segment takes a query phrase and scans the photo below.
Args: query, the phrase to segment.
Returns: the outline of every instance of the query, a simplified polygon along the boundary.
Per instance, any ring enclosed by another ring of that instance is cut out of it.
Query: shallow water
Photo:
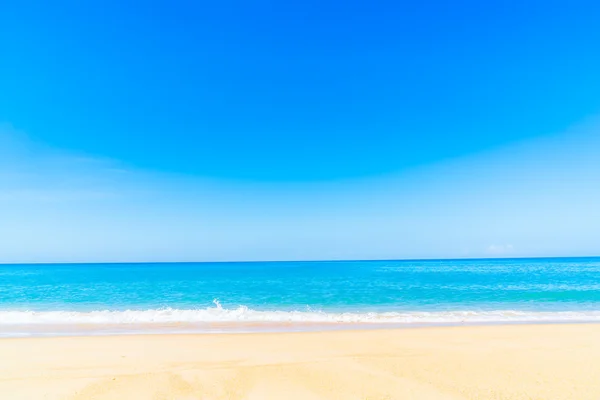
[[[409,326],[427,324],[454,324],[540,322],[600,322],[600,258],[563,258],[559,259],[511,259],[477,260],[219,263],[0,265],[0,336],[151,332],[207,332],[265,330],[294,330],[366,326]]]

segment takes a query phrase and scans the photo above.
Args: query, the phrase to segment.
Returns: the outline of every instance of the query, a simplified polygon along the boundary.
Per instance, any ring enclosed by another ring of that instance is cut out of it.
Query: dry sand
[[[600,400],[600,325],[543,325],[468,327],[272,334],[164,335],[58,338],[0,339],[0,400],[36,399],[102,400],[115,399],[189,400],[194,399],[302,400],[325,399],[549,399]]]

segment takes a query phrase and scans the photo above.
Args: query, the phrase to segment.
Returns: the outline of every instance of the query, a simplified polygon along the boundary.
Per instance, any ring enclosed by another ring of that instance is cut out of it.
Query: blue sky
[[[454,2],[236,2],[146,2],[143,7],[107,1],[97,5],[74,2],[7,2],[3,3],[0,22],[0,262],[111,261],[167,261],[591,255],[600,254],[600,154],[600,58],[597,50],[600,34],[597,23],[600,7],[596,2]]]

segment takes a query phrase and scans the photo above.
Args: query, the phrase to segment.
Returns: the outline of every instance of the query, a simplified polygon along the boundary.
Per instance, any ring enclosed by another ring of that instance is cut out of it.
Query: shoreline
[[[600,308],[584,308],[577,310],[546,310],[492,309],[488,310],[464,309],[430,311],[422,310],[399,310],[379,311],[357,310],[309,310],[305,311],[283,310],[256,310],[243,306],[235,308],[224,308],[217,302],[215,307],[192,309],[176,309],[172,308],[152,309],[54,311],[0,310],[0,337],[42,337],[154,334],[185,334],[271,333],[359,330],[403,329],[430,327],[541,324],[600,323]]]
[[[600,324],[595,323],[564,324],[489,325],[388,329],[347,330],[320,332],[126,335],[0,339],[0,393],[11,399],[91,400],[132,399],[286,399],[381,399],[412,398],[437,400],[484,399],[563,399],[594,400],[600,397]]]
[[[304,333],[355,332],[447,328],[456,328],[551,325],[600,325],[599,321],[575,321],[546,320],[542,321],[497,321],[479,322],[399,323],[309,323],[268,323],[252,322],[246,323],[238,322],[216,323],[201,325],[189,325],[177,323],[169,324],[148,324],[130,325],[124,324],[64,325],[49,331],[38,326],[21,326],[20,329],[29,328],[30,330],[24,333],[19,333],[17,329],[7,329],[6,326],[0,329],[0,340],[9,339],[64,338],[93,337],[136,336],[160,336],[231,335],[275,334]]]

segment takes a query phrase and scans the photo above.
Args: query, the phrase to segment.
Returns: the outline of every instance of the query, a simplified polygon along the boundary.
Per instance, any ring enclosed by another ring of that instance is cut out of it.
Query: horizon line
[[[265,263],[317,263],[366,262],[409,262],[428,261],[432,262],[439,261],[464,261],[507,260],[533,260],[556,259],[589,259],[600,258],[600,255],[592,256],[531,256],[509,257],[474,257],[470,258],[466,257],[460,258],[415,258],[393,259],[358,259],[304,260],[260,260],[238,261],[127,261],[121,262],[117,261],[97,262],[19,262],[15,263],[5,262],[0,262],[0,266],[15,265],[119,265],[128,264],[132,265],[141,264],[242,264]]]

